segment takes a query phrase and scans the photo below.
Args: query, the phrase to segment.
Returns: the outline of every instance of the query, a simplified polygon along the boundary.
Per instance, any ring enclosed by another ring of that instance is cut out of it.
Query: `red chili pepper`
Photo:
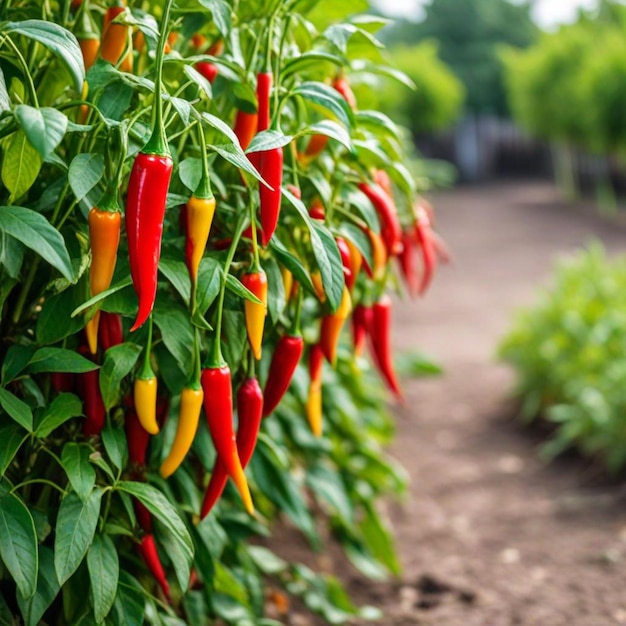
[[[363,353],[366,343],[367,337],[370,331],[372,312],[372,308],[363,304],[358,304],[354,309],[352,316],[352,325],[354,352],[356,357],[360,357]]]
[[[372,318],[370,326],[370,333],[373,356],[376,365],[388,386],[398,398],[402,399],[402,394],[397,379],[394,368],[391,347],[391,337],[392,303],[390,298],[385,294],[372,306]]]
[[[306,163],[312,160],[322,152],[328,143],[329,137],[325,135],[319,134],[313,134],[311,136],[304,153],[301,157]]]
[[[380,186],[390,197],[393,197],[392,187],[390,178],[386,171],[381,169],[376,169],[373,174],[373,178],[374,182]]]
[[[387,249],[388,255],[392,256],[400,253],[402,249],[402,232],[395,205],[392,198],[379,186],[375,184],[364,183],[360,183],[359,188],[368,198],[375,208],[381,222],[381,232],[383,240]]]
[[[147,451],[150,438],[150,434],[144,429],[138,419],[137,414],[133,406],[126,412],[125,419],[125,430],[129,453],[129,457],[130,463],[138,469],[143,469],[146,464]]]
[[[172,172],[173,162],[169,154],[155,154],[140,152],[135,159],[129,181],[125,216],[131,275],[139,301],[139,307],[136,319],[130,330],[134,331],[146,321],[152,310],[156,294],[158,265],[161,251],[161,242],[167,195]]]
[[[121,316],[118,314],[101,311],[100,313],[99,332],[99,340],[104,352],[110,348],[123,343],[123,330]]]
[[[342,76],[338,76],[334,81],[333,86],[343,97],[351,108],[355,110],[357,106],[357,103],[355,95],[346,78]]]
[[[152,534],[146,534],[142,539],[139,545],[139,551],[146,565],[156,581],[161,588],[168,602],[170,602],[170,593],[169,584],[166,577],[164,569],[157,551],[156,543]]]
[[[227,364],[219,366],[206,368],[202,371],[201,381],[204,394],[204,407],[208,425],[217,453],[236,486],[249,513],[253,515],[254,509],[247,482],[238,453],[233,425],[233,410],[231,380],[231,373]]]
[[[260,218],[261,226],[259,233],[261,242],[264,246],[268,244],[277,226],[281,203],[281,189],[283,173],[283,147],[249,154],[249,158],[262,177],[272,189],[261,183],[259,190],[260,198]]]
[[[83,431],[85,436],[90,436],[99,435],[105,423],[106,417],[106,411],[100,390],[99,381],[99,370],[93,370],[81,374],[77,376],[78,390],[78,395],[83,399],[83,411],[85,416],[85,420],[83,424]]]
[[[250,113],[240,110],[238,110],[236,115],[234,129],[233,129],[238,139],[243,150],[247,149],[257,131],[258,117],[258,113]]]
[[[219,70],[215,64],[204,61],[195,63],[194,67],[199,73],[211,83],[213,83],[218,74]]]
[[[419,290],[419,285],[416,273],[416,260],[414,250],[415,243],[412,231],[403,231],[403,250],[397,258],[410,296],[417,294]]]
[[[236,436],[237,448],[242,467],[246,467],[252,457],[255,447],[262,417],[263,403],[263,394],[257,378],[247,378],[240,387],[237,394],[238,427]],[[228,473],[219,456],[214,466],[201,508],[201,518],[206,517],[223,492],[228,478]]]
[[[316,198],[313,202],[309,208],[309,214],[311,218],[323,221],[325,220],[325,209],[320,199]]]
[[[264,394],[263,417],[266,417],[273,412],[280,402],[290,385],[294,373],[302,355],[304,343],[302,337],[298,335],[285,335],[279,341],[273,355],[265,387]]]
[[[54,390],[58,393],[66,392],[70,392],[74,390],[75,376],[73,373],[63,372],[52,372],[51,375],[51,383]]]
[[[258,103],[258,121],[257,132],[261,132],[267,130],[270,126],[270,96],[273,80],[272,72],[264,72],[257,75],[257,87],[256,91]]]
[[[415,235],[422,251],[423,271],[422,279],[417,292],[421,295],[426,291],[432,280],[436,266],[437,260],[436,251],[433,242],[432,231],[428,217],[425,211],[418,209],[417,220],[415,226]]]

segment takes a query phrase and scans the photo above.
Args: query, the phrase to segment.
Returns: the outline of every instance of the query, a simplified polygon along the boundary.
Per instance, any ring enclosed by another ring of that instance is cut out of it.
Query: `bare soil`
[[[357,603],[378,605],[385,617],[374,623],[389,626],[606,626],[626,623],[626,487],[609,481],[591,463],[572,455],[546,465],[537,454],[542,437],[517,422],[513,371],[495,360],[496,344],[509,327],[515,308],[532,303],[538,286],[547,284],[556,258],[575,252],[592,238],[601,239],[612,253],[626,250],[626,221],[601,217],[590,205],[564,205],[553,187],[542,183],[503,183],[498,185],[463,188],[436,196],[437,227],[452,247],[455,257],[452,267],[442,268],[426,299],[396,304],[395,348],[423,351],[445,367],[445,375],[434,379],[405,380],[406,407],[396,407],[398,435],[391,452],[409,472],[411,482],[406,503],[387,503],[403,567],[402,579],[377,584],[366,580],[338,555],[324,555],[326,568],[339,572]]]

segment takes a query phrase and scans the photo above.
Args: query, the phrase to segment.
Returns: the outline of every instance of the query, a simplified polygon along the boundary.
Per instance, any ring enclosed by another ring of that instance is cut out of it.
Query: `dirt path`
[[[397,306],[395,338],[398,349],[406,348],[408,336],[413,347],[432,356],[446,368],[443,378],[406,382],[407,409],[398,410],[398,439],[392,452],[412,476],[407,504],[389,506],[405,571],[401,581],[385,584],[365,583],[358,574],[345,572],[356,600],[381,606],[386,614],[380,625],[490,626],[605,626],[626,623],[626,500],[624,488],[599,483],[592,469],[579,459],[567,459],[545,466],[537,457],[537,440],[512,420],[514,405],[507,396],[513,385],[512,372],[492,359],[496,343],[509,326],[514,308],[532,302],[537,285],[549,276],[555,257],[572,252],[594,236],[603,240],[612,251],[626,250],[626,227],[604,221],[584,207],[564,207],[550,185],[511,184],[459,190],[437,196],[438,228],[455,251],[455,267],[442,270],[426,300]]]

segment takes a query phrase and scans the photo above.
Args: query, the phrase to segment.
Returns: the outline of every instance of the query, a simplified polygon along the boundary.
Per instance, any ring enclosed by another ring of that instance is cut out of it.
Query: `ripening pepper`
[[[343,76],[338,76],[333,83],[333,87],[341,94],[352,110],[356,110],[357,106],[356,98],[352,89],[347,79]]]
[[[346,240],[341,237],[337,237],[336,240],[337,246],[341,257],[343,268],[345,283],[349,290],[352,291],[356,277],[352,271],[352,260],[350,250],[346,241]]]
[[[243,150],[247,149],[257,131],[258,116],[258,112],[252,113],[246,112],[242,110],[238,110],[236,115],[234,127],[234,132],[238,139]]]
[[[309,354],[309,369],[310,381],[306,405],[306,412],[309,424],[314,435],[318,437],[321,436],[323,427],[322,416],[322,392],[323,350],[319,344],[316,344],[311,347]]]
[[[100,40],[97,38],[82,38],[78,40],[79,46],[81,50],[86,72],[94,64],[98,56],[100,45]]]
[[[246,468],[254,452],[262,417],[263,403],[263,394],[257,379],[249,376],[241,385],[237,394],[237,403],[238,425],[236,438],[237,450],[243,468]],[[216,460],[201,508],[201,518],[206,517],[223,492],[228,478],[228,473],[219,456]]]
[[[233,409],[230,367],[224,363],[208,367],[203,369],[201,379],[202,386],[204,393],[204,408],[210,433],[218,456],[241,495],[245,508],[251,514],[255,513],[248,485],[238,452],[233,424]]]
[[[402,398],[402,394],[397,379],[393,363],[391,344],[391,334],[392,302],[388,295],[384,294],[380,300],[373,305],[370,329],[371,346],[374,360],[378,370],[388,386],[398,398]]]
[[[357,279],[363,263],[363,256],[359,249],[350,239],[345,239],[349,251],[351,275],[350,281],[346,281],[350,288],[352,289]]]
[[[320,271],[316,270],[310,273],[311,282],[318,300],[323,304],[326,300],[326,296]]]
[[[341,331],[346,320],[350,314],[352,307],[350,293],[346,285],[344,288],[341,302],[338,308],[334,313],[324,316],[322,320],[320,338],[320,346],[323,354],[327,360],[331,365],[335,365],[338,343]]]
[[[129,26],[113,22],[118,16],[126,10],[124,6],[113,6],[108,8],[104,16],[102,30],[102,40],[100,48],[100,57],[116,66],[122,58],[120,69],[127,72],[132,72],[132,51]]]
[[[400,253],[402,249],[402,232],[395,204],[393,200],[379,185],[367,183],[360,183],[359,188],[367,197],[375,208],[381,223],[381,232],[383,240],[389,256],[394,256]]]
[[[258,271],[245,274],[242,278],[242,284],[258,298],[263,304],[259,304],[246,299],[244,303],[245,318],[248,340],[256,361],[261,359],[261,350],[265,320],[267,312],[268,283],[266,274],[260,267]]]
[[[103,350],[105,351],[112,347],[123,343],[123,330],[121,316],[118,314],[101,311],[100,315],[99,330],[98,335],[100,344]]]
[[[204,396],[202,388],[198,380],[193,382],[184,387],[181,395],[177,429],[172,446],[167,458],[161,463],[160,473],[163,478],[167,478],[176,471],[184,459],[192,445],[198,425]]]
[[[158,553],[155,540],[153,534],[146,534],[141,540],[138,547],[140,553],[148,569],[162,590],[164,595],[168,602],[170,601],[170,589],[164,569]]]
[[[366,229],[366,232],[369,238],[372,250],[372,264],[371,268],[366,258],[363,258],[364,268],[368,276],[377,280],[383,277],[385,273],[387,261],[387,251],[384,243],[380,235],[370,229]]]
[[[197,190],[185,206],[185,233],[186,237],[185,252],[186,262],[192,284],[196,284],[200,262],[204,254],[215,212],[216,201],[210,189],[205,187],[203,191]]]
[[[279,341],[273,354],[265,387],[264,394],[263,417],[266,417],[273,412],[280,402],[289,387],[294,374],[303,352],[303,338],[298,334],[290,334],[282,337]]]
[[[120,239],[121,216],[113,193],[109,196],[109,200],[102,208],[94,207],[90,210],[88,218],[92,257],[90,269],[90,288],[91,296],[95,296],[110,287],[116,264],[118,247]],[[90,350],[92,354],[96,354],[100,310],[89,320],[85,329]]]

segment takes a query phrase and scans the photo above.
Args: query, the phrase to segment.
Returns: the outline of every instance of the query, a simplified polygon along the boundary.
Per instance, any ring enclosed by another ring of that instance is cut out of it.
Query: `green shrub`
[[[585,455],[599,458],[614,473],[626,465],[626,257],[608,261],[601,245],[593,244],[584,253],[559,264],[552,287],[543,291],[534,306],[519,313],[512,329],[500,345],[499,355],[516,369],[518,379],[517,392],[522,400],[522,416],[529,421],[539,417],[544,418],[555,425],[553,436],[543,449],[548,458],[575,447]]]

